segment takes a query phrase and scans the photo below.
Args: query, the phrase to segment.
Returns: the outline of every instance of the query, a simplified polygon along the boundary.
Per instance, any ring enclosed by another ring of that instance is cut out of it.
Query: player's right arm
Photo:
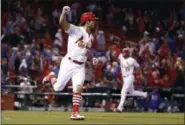
[[[76,35],[74,36],[79,35],[79,37],[81,33],[79,28],[78,27],[74,25],[69,23],[66,19],[66,15],[70,12],[70,7],[68,6],[64,6],[63,9],[62,13],[59,20],[59,23],[63,30],[71,36]]]
[[[59,19],[59,23],[63,30],[64,28],[64,31],[68,31],[70,26],[70,25],[66,19],[66,15],[69,13],[70,9],[70,7],[68,6],[64,6],[63,9],[62,13]]]

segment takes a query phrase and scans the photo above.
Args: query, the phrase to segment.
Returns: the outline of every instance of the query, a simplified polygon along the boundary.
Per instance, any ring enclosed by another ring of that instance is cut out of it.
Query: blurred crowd
[[[121,7],[112,3],[105,3],[109,6],[104,7],[102,4],[77,2],[68,3],[71,7],[71,11],[67,18],[69,22],[77,25],[81,14],[86,11],[92,11],[100,18],[99,29],[96,34],[92,51],[89,55],[98,63],[94,67],[89,59],[86,64],[86,77],[84,86],[89,87],[99,87],[108,86],[116,89],[121,87],[123,83],[119,65],[117,61],[117,57],[121,52],[123,47],[129,47],[131,56],[136,58],[143,70],[146,79],[141,79],[139,72],[135,72],[136,80],[134,84],[139,87],[165,87],[169,88],[174,87],[184,87],[185,65],[184,61],[185,57],[185,8],[173,9],[168,9],[161,12],[157,9],[138,9]],[[37,0],[32,1],[20,0],[15,1],[4,1],[4,8],[2,12],[1,43],[1,81],[2,87],[8,85],[19,85],[23,87],[23,90],[26,86],[35,85],[40,86],[40,91],[43,90],[41,83],[43,77],[52,71],[58,74],[60,66],[60,62],[65,54],[66,53],[67,35],[59,26],[58,21],[62,8],[62,6],[67,4],[66,1],[62,4],[59,0],[49,1],[49,3]],[[71,85],[71,80],[68,84]]]

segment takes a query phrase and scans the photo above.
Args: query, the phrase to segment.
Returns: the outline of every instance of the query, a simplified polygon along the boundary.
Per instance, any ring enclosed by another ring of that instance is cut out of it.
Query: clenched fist
[[[70,7],[68,6],[64,6],[62,12],[63,13],[68,14],[70,11]]]

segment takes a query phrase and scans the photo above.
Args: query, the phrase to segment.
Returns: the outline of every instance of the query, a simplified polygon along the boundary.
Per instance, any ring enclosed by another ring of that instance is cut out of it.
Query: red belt
[[[80,65],[85,64],[82,62],[80,62],[76,60],[72,60],[71,57],[68,57],[68,59],[77,64]]]

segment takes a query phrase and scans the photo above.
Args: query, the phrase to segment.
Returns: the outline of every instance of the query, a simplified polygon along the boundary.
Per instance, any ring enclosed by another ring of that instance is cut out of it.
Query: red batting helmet
[[[80,22],[83,23],[87,21],[93,21],[99,19],[95,16],[96,15],[91,12],[85,12],[87,13],[83,13],[80,18]]]
[[[123,48],[122,52],[124,56],[127,55],[129,55],[129,49],[127,48]]]

